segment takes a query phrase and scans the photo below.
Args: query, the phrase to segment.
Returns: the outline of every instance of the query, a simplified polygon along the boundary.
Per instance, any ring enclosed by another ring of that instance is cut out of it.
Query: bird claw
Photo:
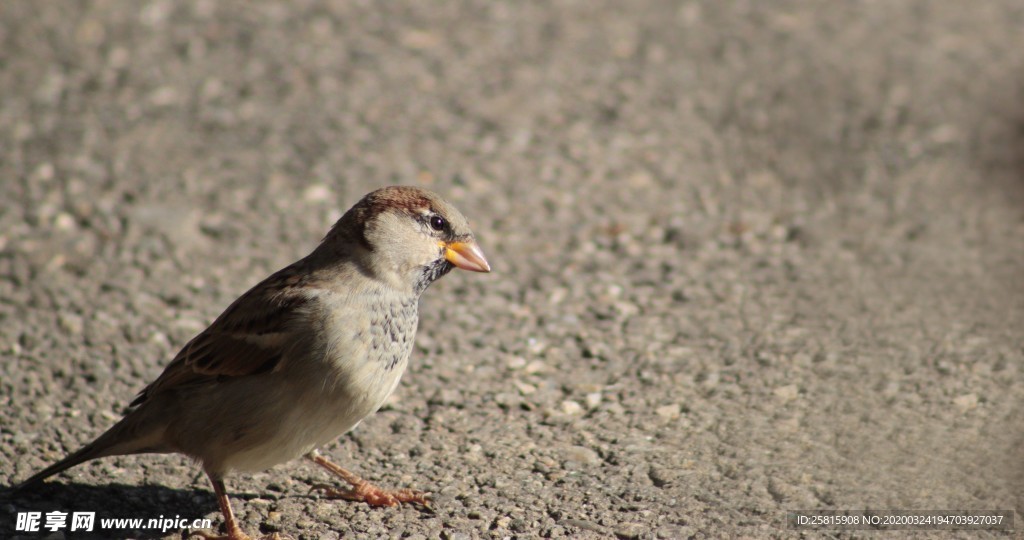
[[[332,485],[321,483],[317,483],[319,484],[314,484],[309,487],[307,494],[311,494],[315,491],[326,491],[324,492],[335,490],[335,489]]]
[[[190,531],[186,538],[190,539],[196,537],[206,540],[254,540],[239,529],[224,535],[217,534],[206,530],[200,530],[198,531]],[[287,536],[282,538],[277,532],[262,536],[256,540],[294,540]]]
[[[252,540],[249,536],[239,531],[234,534],[220,535],[210,531],[204,530],[192,531],[190,530],[185,538],[190,540],[197,537],[206,540]]]
[[[326,497],[366,503],[372,507],[393,507],[405,503],[417,504],[427,509],[431,508],[429,494],[415,490],[410,489],[388,490],[380,488],[364,481],[355,485],[350,489],[341,489],[325,484],[316,484],[310,487],[310,492],[317,491],[322,491]]]

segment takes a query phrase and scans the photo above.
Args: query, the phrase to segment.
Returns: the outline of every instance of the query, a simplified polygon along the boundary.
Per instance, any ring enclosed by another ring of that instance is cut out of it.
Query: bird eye
[[[430,220],[430,225],[434,230],[438,231],[442,231],[446,229],[448,224],[445,219],[439,216],[433,216]]]

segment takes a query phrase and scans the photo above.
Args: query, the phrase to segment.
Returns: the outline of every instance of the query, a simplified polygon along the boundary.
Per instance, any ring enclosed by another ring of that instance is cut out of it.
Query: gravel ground
[[[96,437],[189,338],[253,283],[309,251],[334,220],[366,191],[390,183],[422,185],[444,194],[469,217],[495,272],[486,276],[452,273],[424,294],[415,359],[391,402],[326,453],[378,483],[433,491],[434,510],[372,509],[307,493],[327,476],[300,461],[228,480],[236,511],[249,533],[281,531],[296,538],[583,538],[790,537],[785,513],[799,509],[1002,509],[1023,511],[1024,295],[1024,6],[1015,1],[961,2],[666,1],[246,3],[199,1],[5,2],[0,11],[0,483],[13,483]],[[183,456],[106,458],[74,469],[39,490],[0,501],[0,537],[12,536],[17,511],[96,511],[100,517],[220,517],[209,483]],[[160,538],[160,531],[114,530],[106,536]]]

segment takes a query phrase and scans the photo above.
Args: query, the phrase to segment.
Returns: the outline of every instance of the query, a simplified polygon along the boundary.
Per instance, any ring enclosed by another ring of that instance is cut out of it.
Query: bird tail
[[[103,457],[151,452],[168,452],[161,443],[162,429],[155,430],[151,429],[140,433],[139,428],[144,424],[136,414],[129,414],[95,440],[56,463],[42,470],[14,487],[15,492],[31,487],[45,479],[87,461]]]
[[[19,491],[30,487],[51,476],[66,470],[89,460],[105,456],[96,446],[95,443],[90,443],[62,460],[42,470],[14,487],[14,491]]]

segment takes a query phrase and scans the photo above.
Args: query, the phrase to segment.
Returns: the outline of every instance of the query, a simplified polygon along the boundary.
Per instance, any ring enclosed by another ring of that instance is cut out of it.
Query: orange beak
[[[479,246],[473,241],[466,242],[454,242],[443,245],[446,260],[455,266],[461,269],[477,272],[490,272],[490,267]]]

